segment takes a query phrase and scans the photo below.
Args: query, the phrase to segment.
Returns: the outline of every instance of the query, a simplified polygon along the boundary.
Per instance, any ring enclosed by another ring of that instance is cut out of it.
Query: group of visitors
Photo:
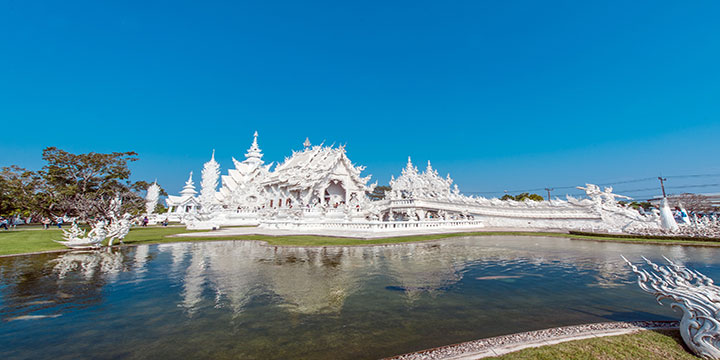
[[[5,230],[9,230],[10,223],[8,219],[3,217],[0,217],[0,228],[4,229]]]
[[[0,216],[0,228],[7,230],[15,229],[18,224],[24,224],[23,220],[19,217],[4,217]]]
[[[32,218],[29,218],[25,221],[24,221],[18,217],[6,217],[0,216],[0,229],[8,230],[15,229],[17,225],[28,224],[32,222]],[[50,228],[54,223],[61,230],[64,223],[64,217],[57,216],[54,221],[49,217],[45,216],[40,219],[40,223],[43,225],[43,229],[46,230]],[[145,215],[139,222],[141,226],[146,227],[149,225],[149,218]],[[169,219],[165,218],[159,223],[165,227],[169,225]]]

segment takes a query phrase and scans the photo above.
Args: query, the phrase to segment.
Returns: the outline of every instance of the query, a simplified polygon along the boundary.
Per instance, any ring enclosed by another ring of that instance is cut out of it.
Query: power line
[[[492,191],[484,191],[464,192],[468,194],[495,194],[512,193],[533,192],[537,192],[547,190],[544,188],[535,188],[531,189],[510,190]],[[647,178],[642,178],[626,180],[601,183],[597,184],[599,186],[603,186],[636,183],[656,180],[658,177],[645,177]],[[681,175],[665,176],[664,179],[696,178],[703,177],[720,177],[720,173],[712,173],[710,174],[701,174]],[[576,188],[576,186],[554,186],[554,190],[572,189]],[[694,185],[682,187],[706,187],[717,186],[712,184],[707,184],[702,186],[696,186]],[[638,189],[633,190],[618,190],[618,192],[624,192],[641,191]],[[643,190],[653,190],[656,188],[650,188],[648,189],[640,189]],[[673,189],[677,189],[679,187],[672,187]]]

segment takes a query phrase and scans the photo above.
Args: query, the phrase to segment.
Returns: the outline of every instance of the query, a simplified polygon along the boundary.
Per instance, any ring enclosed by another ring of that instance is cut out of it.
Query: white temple
[[[169,195],[166,200],[166,204],[168,209],[168,220],[173,221],[181,221],[186,218],[186,215],[192,215],[197,214],[200,205],[199,202],[192,178],[193,174],[191,170],[188,180],[186,182],[184,187],[180,193],[180,196]]]
[[[409,159],[400,176],[390,180],[391,189],[383,200],[371,201],[367,194],[374,190],[376,183],[369,185],[370,176],[362,176],[365,167],[353,164],[347,156],[345,146],[314,146],[306,139],[303,150],[297,151],[273,168],[273,163],[265,165],[256,132],[243,161],[233,160],[235,168],[221,176],[221,184],[218,190],[219,166],[215,160],[214,153],[203,169],[202,188],[198,197],[191,175],[179,196],[168,196],[169,220],[185,222],[189,228],[208,229],[237,225],[258,225],[268,228],[295,229],[295,228],[384,230],[418,228],[444,228],[492,226],[519,228],[545,228],[599,230],[622,232],[632,228],[654,229],[660,226],[659,216],[652,214],[645,216],[632,209],[619,206],[611,187],[603,190],[592,184],[583,187],[589,199],[575,199],[519,202],[462,195],[450,176],[440,177],[429,161],[425,171],[420,172]]]

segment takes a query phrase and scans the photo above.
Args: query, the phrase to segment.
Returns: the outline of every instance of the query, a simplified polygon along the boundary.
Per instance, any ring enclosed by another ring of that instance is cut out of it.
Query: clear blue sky
[[[241,159],[257,129],[266,161],[280,161],[308,137],[315,143],[347,143],[348,155],[383,185],[403,167],[409,154],[422,167],[429,158],[441,173],[451,173],[464,192],[484,192],[612,182],[665,175],[720,174],[720,2],[714,1],[287,1],[40,1],[0,0],[0,166],[12,164],[39,169],[41,149],[51,145],[74,152],[138,151],[142,160],[132,165],[135,179],[157,180],[170,192],[178,192],[190,169],[198,173],[214,147],[224,172],[231,164],[231,155]],[[687,178],[685,184],[720,184],[720,177]],[[656,187],[656,181],[615,187],[617,191]],[[720,188],[709,186],[694,190],[716,193]]]

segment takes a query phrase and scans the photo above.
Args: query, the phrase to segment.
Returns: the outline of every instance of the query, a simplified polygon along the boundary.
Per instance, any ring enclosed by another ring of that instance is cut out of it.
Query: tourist
[[[62,225],[64,221],[63,217],[57,217],[56,219],[56,223],[59,229],[63,228],[62,227]]]
[[[8,220],[6,218],[2,217],[0,217],[0,228],[4,228],[5,230],[9,230],[8,225]]]
[[[169,222],[168,218],[165,218],[162,222],[162,226],[166,227],[166,225],[167,227]]]
[[[145,227],[148,225],[149,221],[148,217],[146,216],[145,216],[142,221],[142,226]]]
[[[47,217],[43,217],[42,221],[43,227],[46,231],[48,229],[51,223],[51,220]]]

